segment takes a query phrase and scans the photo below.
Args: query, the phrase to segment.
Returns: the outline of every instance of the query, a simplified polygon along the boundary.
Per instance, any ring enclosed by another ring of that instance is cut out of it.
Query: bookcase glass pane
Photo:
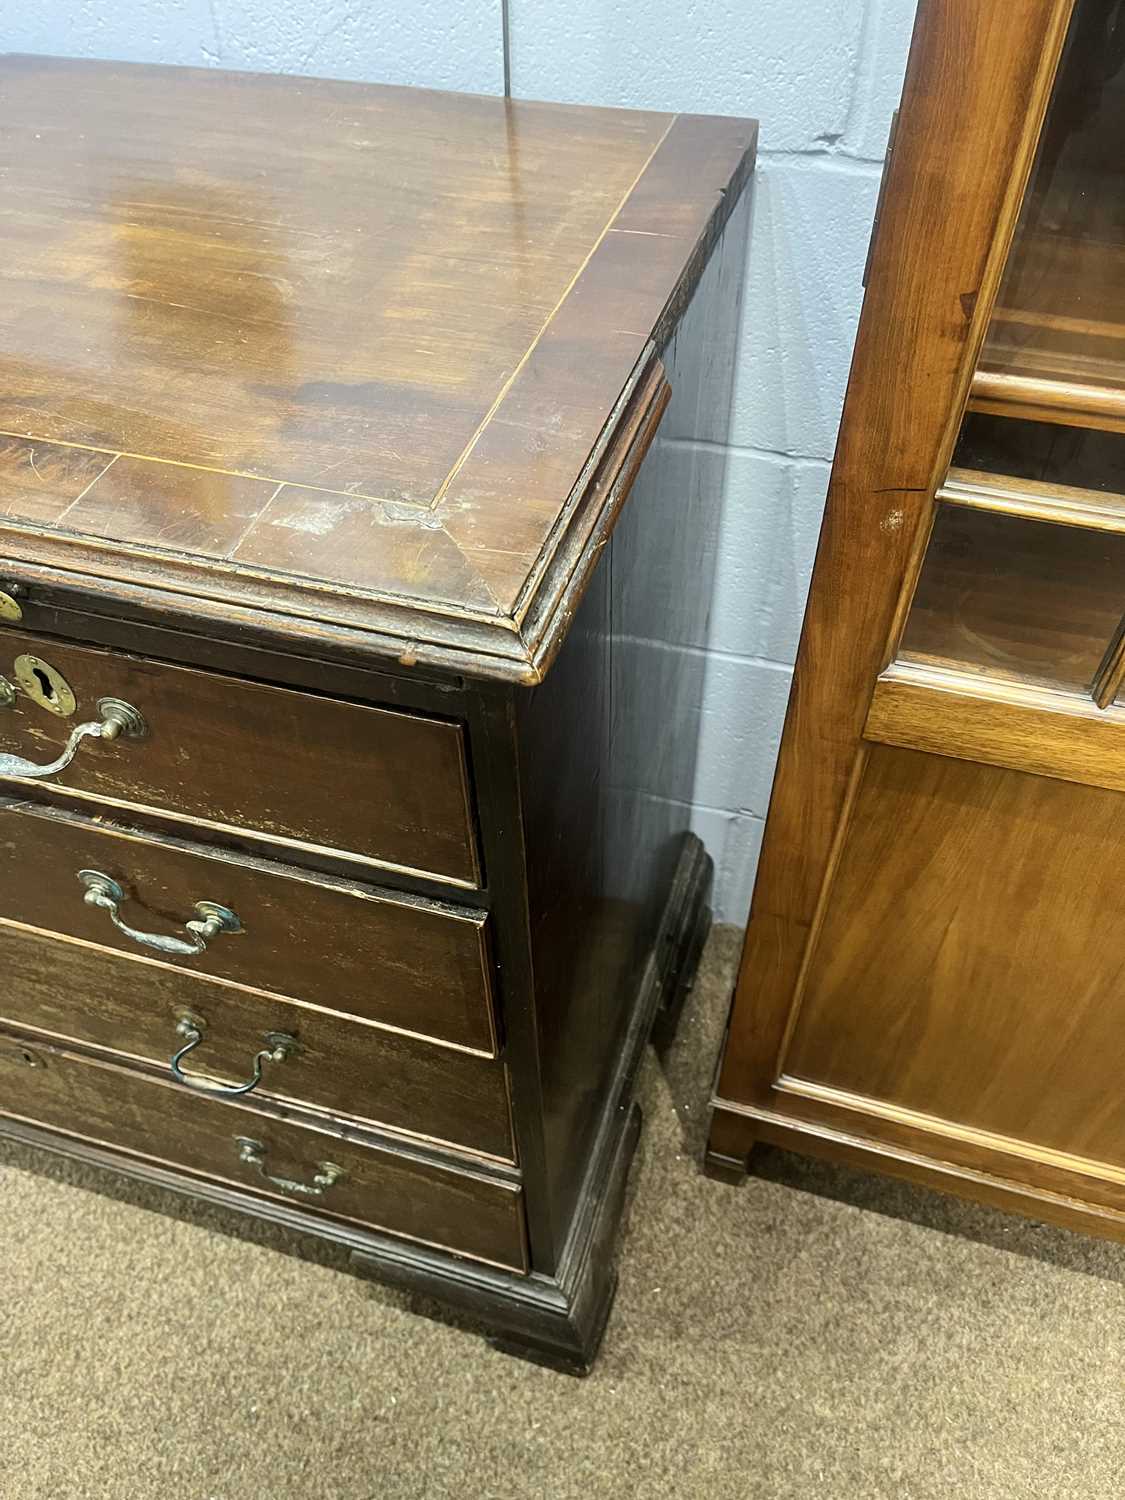
[[[1115,409],[1125,396],[1125,0],[1078,0],[981,363],[982,370],[1073,386],[1058,395],[1058,407],[1087,407],[1094,392],[1094,410]],[[1058,408],[1051,420],[1068,420]]]
[[[1088,692],[1125,611],[1125,535],[1050,523],[944,504],[939,509],[903,637],[900,659],[1034,685],[1083,693]]]
[[[1125,506],[1125,434],[969,412],[964,419],[952,466],[1007,477],[1121,495]]]

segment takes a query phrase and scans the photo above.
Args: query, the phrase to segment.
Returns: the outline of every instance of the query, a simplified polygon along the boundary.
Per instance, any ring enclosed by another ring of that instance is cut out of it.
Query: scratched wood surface
[[[496,1053],[485,917],[478,913],[339,880],[295,872],[284,866],[163,837],[146,836],[103,821],[0,797],[0,911],[5,919],[152,960],[154,953],[114,927],[107,911],[84,904],[78,870],[100,870],[125,890],[121,919],[142,932],[181,936],[198,900],[213,900],[237,913],[243,930],[212,941],[201,955],[163,960],[183,971],[252,988],[348,1016],[489,1055]]]
[[[0,223],[0,542],[8,554],[128,582],[167,583],[152,558],[187,556],[200,565],[177,589],[236,599],[246,578],[257,580],[256,608],[271,608],[267,578],[317,582],[315,611],[331,622],[337,594],[419,602],[433,615],[476,616],[511,634],[528,608],[528,578],[562,589],[542,563],[556,551],[636,380],[691,289],[753,157],[753,122],[525,103],[346,83],[11,56],[0,61],[4,127],[0,147],[5,213]],[[426,638],[426,619],[402,625],[402,635]]]
[[[21,655],[39,659],[66,680],[77,703],[72,716],[49,711],[23,691],[3,714],[0,738],[3,750],[42,766],[60,753],[78,722],[97,720],[99,699],[116,697],[135,707],[147,724],[144,736],[84,741],[70,767],[49,779],[84,801],[153,810],[187,825],[260,840],[280,854],[299,846],[470,888],[481,880],[463,726],[457,722],[300,692],[6,628],[0,636],[0,675],[11,681]],[[342,789],[363,787],[364,795],[342,795]]]
[[[370,1124],[512,1161],[514,1153],[504,1064],[353,1021],[327,1010],[295,1004],[250,988],[214,984],[206,978],[157,963],[118,955],[87,943],[58,939],[0,920],[0,954],[8,979],[0,996],[1,1024],[103,1049],[126,1063],[139,1058],[167,1077],[170,1057],[185,1043],[176,1026],[185,1014],[197,1018],[205,1039],[183,1064],[186,1077],[224,1086],[246,1082],[271,1032],[294,1038],[294,1052],[282,1063],[267,1063],[256,1095],[336,1118]]]
[[[407,1151],[344,1138],[342,1124],[282,1119],[250,1100],[240,1104],[203,1097],[173,1083],[67,1051],[60,1045],[0,1034],[0,1115],[9,1115],[200,1176],[292,1202],[348,1223],[364,1224],[521,1271],[527,1266],[522,1191],[515,1183],[428,1160]],[[238,1137],[253,1139],[262,1146],[265,1170],[286,1181],[273,1186],[239,1156]],[[296,1181],[311,1186],[326,1161],[341,1170],[337,1183],[319,1195],[308,1197],[286,1183]]]

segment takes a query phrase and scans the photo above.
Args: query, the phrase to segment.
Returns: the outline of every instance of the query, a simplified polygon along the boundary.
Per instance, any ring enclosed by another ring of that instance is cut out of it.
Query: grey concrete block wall
[[[862,296],[861,279],[892,112],[898,102],[917,0],[645,0],[643,7],[620,0],[510,0],[512,89],[516,96],[707,113],[755,114],[763,122],[749,262],[723,498],[714,522],[715,588],[705,639],[666,642],[663,648],[705,652],[707,660],[691,821],[717,860],[716,915],[741,924],[747,913]]]
[[[389,82],[483,93],[503,91],[501,0],[415,0],[392,4],[385,0],[164,0],[7,0],[0,9],[0,49],[9,52],[53,53],[95,58],[307,74],[353,80]]]
[[[512,87],[520,97],[708,113],[754,114],[763,122],[729,448],[724,448],[724,497],[702,542],[715,557],[715,589],[706,625],[652,647],[705,655],[701,737],[691,819],[717,862],[716,912],[723,921],[745,921],[862,295],[860,282],[891,114],[898,103],[916,0],[561,0],[509,0]],[[40,4],[4,7],[3,49],[314,74],[492,93],[503,89],[501,0],[327,0],[314,6],[289,0],[41,0]]]

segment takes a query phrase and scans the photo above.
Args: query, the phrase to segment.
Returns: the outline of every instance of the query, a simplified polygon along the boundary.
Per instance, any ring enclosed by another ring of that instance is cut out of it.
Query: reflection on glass
[[[1079,0],[1053,92],[1041,142],[981,363],[985,381],[974,387],[975,394],[1039,404],[1050,420],[1068,422],[1082,412],[1086,421],[1125,423],[1125,0]],[[1004,391],[1004,380],[1011,377],[1057,383],[1057,390]]]
[[[993,416],[969,412],[963,424],[953,462],[956,468],[981,471],[1014,479],[1120,495],[1125,507],[1125,434]]]
[[[949,505],[940,505],[902,643],[901,659],[1030,684],[1080,692],[1089,691],[1125,611],[1125,535],[1036,521]]]

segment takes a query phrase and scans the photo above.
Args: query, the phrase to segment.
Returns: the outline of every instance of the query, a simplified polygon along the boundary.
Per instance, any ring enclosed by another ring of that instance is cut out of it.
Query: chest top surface
[[[0,59],[0,553],[15,577],[94,580],[109,593],[175,608],[258,613],[370,638],[384,654],[445,660],[470,652],[484,673],[530,677],[582,549],[660,399],[653,353],[691,288],[753,160],[753,122],[538,104],[397,88],[209,71],[13,57]]]

